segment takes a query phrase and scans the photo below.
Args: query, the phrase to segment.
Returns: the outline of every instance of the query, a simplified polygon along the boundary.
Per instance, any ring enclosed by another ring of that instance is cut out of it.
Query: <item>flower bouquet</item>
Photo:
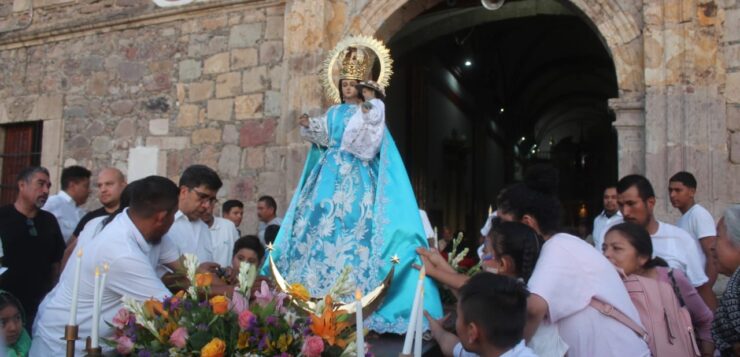
[[[114,328],[114,334],[105,341],[123,355],[152,356],[193,356],[212,357],[235,356],[266,356],[355,357],[354,344],[355,332],[345,312],[333,310],[331,293],[321,303],[322,311],[307,314],[297,307],[289,295],[271,290],[264,280],[257,289],[253,289],[257,267],[244,262],[240,266],[237,285],[231,299],[221,295],[210,296],[211,274],[196,274],[197,260],[194,256],[186,255],[185,262],[188,278],[193,284],[189,288],[161,301],[151,300],[142,303],[131,299],[124,299],[124,307],[117,314],[109,325]],[[305,291],[305,287],[298,284],[291,284],[291,293]]]

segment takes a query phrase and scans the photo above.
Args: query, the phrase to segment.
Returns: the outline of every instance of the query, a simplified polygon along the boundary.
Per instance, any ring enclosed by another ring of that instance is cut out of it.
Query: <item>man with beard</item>
[[[653,213],[656,200],[653,188],[648,179],[640,175],[633,174],[624,177],[617,183],[618,202],[624,221],[637,224],[646,229],[651,236],[653,247],[653,254],[664,259],[671,268],[680,269],[687,276],[694,287],[699,287],[707,282],[708,278],[704,271],[704,266],[701,261],[698,248],[694,240],[687,232],[676,226],[657,220]]]
[[[59,275],[60,263],[65,246],[61,231],[54,215],[41,209],[49,196],[50,181],[48,169],[41,167],[30,167],[25,169],[18,175],[17,182],[19,192],[15,202],[0,208],[0,236],[3,251],[2,264],[9,269],[0,278],[0,289],[10,292],[21,301],[26,312],[27,320],[32,322],[42,298],[53,288]]]
[[[131,199],[129,207],[115,217],[96,238],[86,244],[81,259],[80,281],[77,299],[78,307],[76,319],[80,336],[90,336],[93,323],[94,279],[97,271],[102,272],[107,267],[106,281],[101,291],[100,314],[100,337],[111,337],[113,330],[102,321],[112,321],[119,309],[123,307],[122,298],[126,297],[141,301],[153,298],[159,300],[171,294],[159,278],[149,258],[152,253],[161,248],[160,242],[173,223],[178,204],[178,187],[166,177],[150,176],[134,183],[131,190]],[[34,326],[33,343],[29,356],[62,356],[65,350],[64,331],[69,318],[74,280],[74,269],[65,269],[54,296],[43,303]],[[77,340],[75,355],[84,356],[85,340]]]

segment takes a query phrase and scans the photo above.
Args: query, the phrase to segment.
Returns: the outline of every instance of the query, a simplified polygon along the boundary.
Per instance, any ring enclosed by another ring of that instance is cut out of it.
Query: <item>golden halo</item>
[[[349,47],[364,47],[373,51],[380,63],[380,71],[378,79],[374,80],[383,88],[388,87],[392,73],[392,60],[389,49],[380,41],[370,36],[351,36],[341,40],[329,54],[324,62],[321,74],[322,82],[327,98],[334,103],[341,103],[340,93],[336,82],[333,78],[333,70],[339,56],[342,52]]]

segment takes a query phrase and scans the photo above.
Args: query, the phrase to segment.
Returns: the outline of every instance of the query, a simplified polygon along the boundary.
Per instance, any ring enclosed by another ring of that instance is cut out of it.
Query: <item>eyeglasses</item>
[[[29,231],[28,231],[30,236],[34,237],[38,236],[38,233],[34,223],[34,221],[29,218],[27,218],[26,223],[28,227]]]
[[[218,202],[217,198],[206,193],[198,191],[199,190],[192,188],[194,189],[190,189],[190,191],[195,192],[198,197],[198,199],[201,204],[207,202],[213,205],[214,205]]]
[[[4,328],[8,323],[21,323],[22,321],[22,317],[19,313],[7,318],[0,318],[0,328]]]

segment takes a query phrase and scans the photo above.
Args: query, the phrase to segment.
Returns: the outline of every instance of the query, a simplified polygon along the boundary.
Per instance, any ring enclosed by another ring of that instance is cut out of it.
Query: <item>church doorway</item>
[[[606,101],[619,95],[614,63],[605,43],[586,16],[568,2],[553,0],[524,0],[507,2],[502,8],[492,11],[483,8],[479,0],[439,2],[408,22],[387,41],[394,59],[395,73],[389,88],[387,102],[387,122],[401,152],[421,207],[426,210],[433,224],[453,231],[462,230],[475,237],[499,191],[508,184],[520,179],[525,168],[535,163],[546,162],[558,167],[560,174],[560,197],[564,206],[564,225],[583,236],[589,232],[591,219],[600,212],[602,187],[617,180],[617,137],[612,125],[614,117]]]

